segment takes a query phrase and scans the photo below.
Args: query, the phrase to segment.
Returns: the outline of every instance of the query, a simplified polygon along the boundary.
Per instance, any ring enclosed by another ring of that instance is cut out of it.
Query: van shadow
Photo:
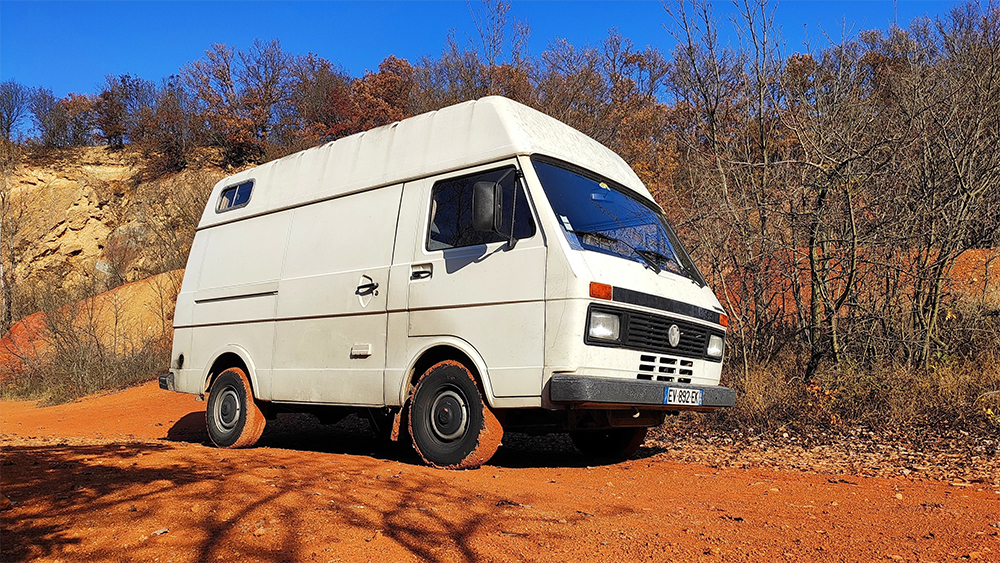
[[[197,443],[205,443],[209,440],[206,428],[205,411],[196,411],[185,415],[171,426],[167,431],[166,440],[174,442]]]
[[[281,413],[273,420],[269,420],[256,446],[290,450],[353,455],[363,455],[387,460],[406,461],[405,452],[398,452],[397,444],[387,444],[379,440],[366,421],[352,415],[335,424],[329,425],[321,424],[316,417],[308,414]],[[207,431],[204,410],[187,414],[171,426],[166,435],[166,441],[204,444],[212,447]],[[414,461],[418,460],[413,453]]]
[[[274,420],[269,421],[257,446],[288,450],[363,456],[413,465],[425,465],[409,443],[387,441],[379,438],[364,419],[352,415],[333,425],[322,425],[313,415],[282,413]],[[536,436],[514,432],[506,432],[501,447],[487,465],[510,468],[573,468],[612,465],[617,461],[592,458],[582,455],[575,447],[567,434],[551,434]],[[200,411],[190,413],[179,420],[168,430],[166,440],[176,442],[196,443],[211,446],[205,425],[205,413]],[[641,458],[656,454],[654,450],[645,447],[634,457]]]

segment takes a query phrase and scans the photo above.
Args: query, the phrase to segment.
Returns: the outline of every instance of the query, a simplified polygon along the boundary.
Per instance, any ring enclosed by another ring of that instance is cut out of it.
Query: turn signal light
[[[595,282],[590,282],[590,296],[594,298],[609,300],[613,300],[613,289],[611,285],[603,284]]]
[[[728,316],[724,314],[720,314],[719,319],[719,324],[724,327],[728,327]]]

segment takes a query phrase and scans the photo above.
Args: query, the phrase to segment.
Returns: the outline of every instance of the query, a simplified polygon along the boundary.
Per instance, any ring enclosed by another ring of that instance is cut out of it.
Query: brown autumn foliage
[[[280,135],[280,144],[291,150],[305,149],[343,136],[352,131],[352,117],[354,111],[351,94],[351,77],[342,69],[333,66],[332,62],[311,53],[303,57],[294,58],[290,66],[291,77],[288,106],[281,118]]]
[[[378,73],[367,72],[361,79],[353,81],[351,90],[352,106],[352,115],[350,131],[357,132],[388,124],[409,117],[409,100],[413,86],[413,68],[406,60],[391,55],[380,63]]]

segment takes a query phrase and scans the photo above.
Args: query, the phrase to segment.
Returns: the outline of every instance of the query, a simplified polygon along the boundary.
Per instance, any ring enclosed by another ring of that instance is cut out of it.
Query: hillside
[[[11,304],[9,318],[1,318],[0,335],[13,326],[0,351],[0,372],[28,374],[14,386],[14,395],[62,401],[110,387],[121,387],[153,376],[167,365],[171,337],[169,321],[180,275],[156,276],[183,269],[197,224],[212,186],[227,173],[207,150],[184,171],[156,177],[149,173],[148,162],[136,149],[112,151],[100,146],[28,152],[4,177],[4,294]],[[1000,266],[997,249],[975,249],[960,255],[943,287],[939,319],[946,342],[937,345],[957,352],[956,356],[935,355],[936,366],[921,366],[909,356],[892,356],[892,350],[910,346],[900,330],[879,336],[862,309],[850,328],[851,342],[866,346],[849,350],[856,357],[875,356],[868,365],[850,358],[839,366],[833,361],[810,382],[801,375],[808,359],[804,346],[784,346],[787,330],[804,315],[787,284],[797,276],[800,288],[808,288],[808,272],[786,258],[788,251],[773,251],[770,266],[758,270],[728,267],[723,282],[712,284],[731,314],[725,379],[744,399],[724,424],[748,422],[779,425],[790,420],[913,423],[969,421],[972,425],[996,424],[995,364],[996,307],[1000,296]],[[886,319],[907,319],[912,292],[905,277],[889,293],[876,283],[877,276],[855,291],[854,306],[871,296],[901,305],[888,311]],[[697,248],[689,232],[695,259],[704,261],[712,256]],[[768,298],[765,307],[754,309],[748,298]],[[123,319],[149,319],[153,308],[158,311],[151,322],[119,322]],[[866,277],[871,267],[883,268],[872,260],[860,270]],[[754,293],[752,280],[762,283],[763,293]],[[870,371],[878,377],[858,377]],[[729,247],[711,247],[728,253]]]
[[[32,368],[52,360],[53,355],[57,353],[60,341],[66,341],[66,331],[92,338],[85,344],[104,349],[115,355],[127,354],[151,341],[171,339],[174,308],[184,270],[175,270],[126,284],[81,301],[65,305],[55,310],[36,312],[16,322],[0,340],[0,382],[6,378],[23,374]]]
[[[148,175],[147,160],[136,150],[111,151],[105,147],[80,147],[55,150],[25,149],[4,169],[0,194],[3,305],[0,323],[0,378],[5,380],[4,393],[61,401],[106,388],[123,386],[146,379],[166,366],[170,347],[173,306],[196,225],[210,189],[225,173],[211,162],[209,151],[181,173],[157,176]]]
[[[193,229],[212,185],[226,174],[213,165],[196,166],[175,175],[144,180],[142,155],[133,150],[111,151],[104,147],[78,147],[25,156],[6,179],[12,205],[6,217],[13,240],[14,285],[24,299],[37,298],[34,294],[41,289],[93,294],[95,289],[103,289],[183,266]]]

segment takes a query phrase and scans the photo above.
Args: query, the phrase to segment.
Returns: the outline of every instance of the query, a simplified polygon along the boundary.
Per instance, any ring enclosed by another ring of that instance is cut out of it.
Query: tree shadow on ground
[[[4,448],[4,493],[19,504],[3,516],[4,539],[0,561],[19,561],[47,557],[83,560],[120,559],[149,560],[168,549],[176,555],[188,554],[191,561],[209,561],[237,554],[267,561],[303,561],[320,534],[337,534],[326,542],[349,541],[350,537],[381,535],[392,542],[382,556],[409,554],[426,561],[492,561],[490,553],[480,552],[476,541],[489,535],[536,528],[550,517],[522,509],[530,499],[509,499],[500,491],[484,494],[462,479],[462,472],[443,472],[428,468],[394,469],[377,460],[358,457],[347,462],[332,460],[328,455],[304,456],[276,449],[225,451],[162,443],[129,443],[125,444],[16,446]],[[167,525],[176,533],[141,540],[123,548],[126,537]],[[107,540],[93,539],[80,530],[86,526],[121,529],[122,534]],[[274,541],[264,542],[249,532],[266,521]],[[355,543],[351,549],[367,549],[365,543]]]

